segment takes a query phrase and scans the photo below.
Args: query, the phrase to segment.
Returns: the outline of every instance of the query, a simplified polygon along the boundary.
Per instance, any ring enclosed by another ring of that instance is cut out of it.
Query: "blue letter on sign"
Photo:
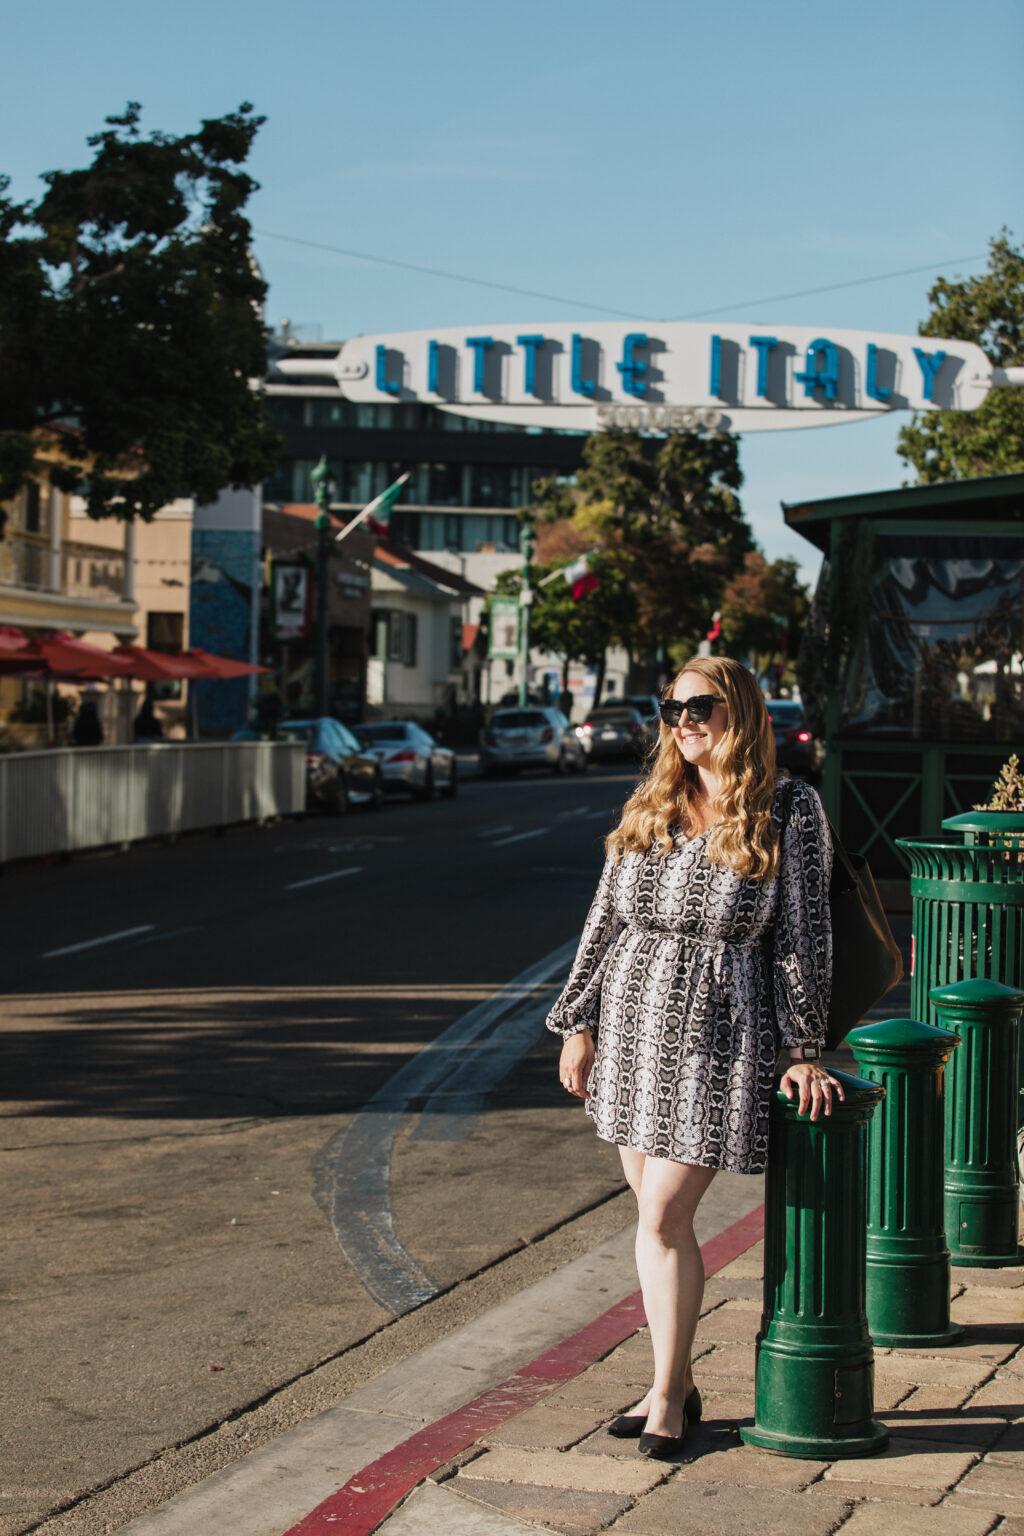
[[[387,376],[388,350],[382,343],[376,346],[376,386],[380,391],[392,394],[399,394],[402,382],[389,380]]]
[[[803,383],[805,396],[813,398],[816,387],[824,390],[826,398],[833,401],[837,398],[838,378],[838,349],[834,343],[824,338],[817,338],[810,343],[806,352],[805,371],[794,375],[796,381]],[[819,359],[824,360],[821,368],[816,367]]]
[[[524,380],[524,390],[526,394],[536,395],[536,357],[538,349],[543,346],[546,338],[539,334],[517,336],[517,344],[523,348],[525,353]]]
[[[622,386],[625,391],[633,395],[642,397],[646,394],[648,365],[637,360],[634,355],[636,350],[648,345],[648,336],[643,333],[629,333],[624,337],[622,362],[615,365],[622,376]]]
[[[878,349],[875,344],[868,344],[866,352],[866,367],[865,390],[868,397],[885,403],[891,398],[891,387],[879,385],[877,379],[877,367]]]
[[[439,355],[440,351],[439,344],[436,340],[429,340],[428,345],[428,391],[432,393],[439,393],[439,366],[440,360]]]
[[[722,398],[721,393],[721,337],[715,333],[711,338],[710,385],[710,394],[716,398]]]
[[[473,389],[476,393],[483,393],[485,388],[485,376],[486,354],[494,345],[493,337],[485,336],[466,338],[466,345],[474,351],[474,366]]]
[[[592,397],[596,389],[596,380],[583,379],[583,336],[578,333],[573,333],[571,341],[571,387],[573,392]]]
[[[930,354],[915,346],[914,353],[920,367],[922,375],[924,400],[934,400],[934,387],[937,375],[945,360],[947,354],[943,351]]]
[[[777,337],[772,336],[751,336],[748,343],[757,351],[758,357],[756,391],[758,397],[767,398],[768,392],[768,373],[769,355],[778,345]]]

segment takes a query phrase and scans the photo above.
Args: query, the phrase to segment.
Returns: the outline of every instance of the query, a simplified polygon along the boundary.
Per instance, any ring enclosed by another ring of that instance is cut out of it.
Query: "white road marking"
[[[479,838],[488,837],[512,830],[512,824],[504,824],[477,834]]]
[[[586,815],[591,811],[592,807],[588,806],[583,806],[567,810],[563,810],[557,814],[559,819]]]
[[[439,1289],[405,1250],[394,1231],[390,1199],[390,1167],[393,1144],[407,1123],[412,1101],[428,1098],[431,1123],[442,1105],[442,1120],[424,1132],[425,1139],[462,1137],[470,1130],[479,1092],[487,1093],[540,1036],[551,1000],[545,993],[523,996],[536,983],[547,983],[570,965],[579,941],[574,936],[456,1020],[400,1067],[360,1108],[347,1128],[331,1138],[313,1160],[315,1197],[329,1212],[338,1243],[371,1296],[398,1317],[427,1300]],[[453,1102],[444,1092],[454,1087],[458,1098]],[[458,1127],[451,1118],[462,1110]]]
[[[143,933],[151,932],[157,925],[147,924],[123,930],[104,936],[55,949],[44,953],[40,958],[53,958],[83,951],[98,946],[111,943]]]
[[[361,872],[364,866],[352,866],[287,884],[285,890],[293,890],[329,881],[345,876]]]
[[[497,839],[492,845],[494,847],[505,846],[526,839],[532,838],[546,833],[549,829],[546,827],[542,827],[518,833],[511,836]]]

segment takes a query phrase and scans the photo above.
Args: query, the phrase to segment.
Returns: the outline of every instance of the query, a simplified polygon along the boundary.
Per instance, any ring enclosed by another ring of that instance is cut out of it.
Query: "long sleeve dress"
[[[824,1043],[831,977],[832,942],[828,896],[832,856],[830,831],[820,799],[814,788],[798,780],[793,787],[789,815],[782,830],[779,873],[768,881],[743,877],[706,859],[707,833],[688,840],[677,832],[670,854],[628,852],[617,862],[607,858],[565,987],[546,1018],[547,1027],[566,1038],[584,1028],[596,1030],[598,1047],[587,1083],[586,1107],[599,1138],[669,1160],[745,1173],[762,1172],[767,1156],[769,1104],[779,1046]],[[784,814],[783,778],[778,778],[772,814],[781,826]]]

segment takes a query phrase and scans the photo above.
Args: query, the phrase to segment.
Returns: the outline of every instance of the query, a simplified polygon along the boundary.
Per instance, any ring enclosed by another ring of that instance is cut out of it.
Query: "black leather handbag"
[[[847,1034],[903,976],[902,955],[891,930],[869,866],[864,856],[848,853],[829,820],[833,854],[829,894],[833,950],[832,981],[825,1045],[825,1050],[836,1050]],[[783,826],[788,825],[795,781],[790,780],[786,787]]]

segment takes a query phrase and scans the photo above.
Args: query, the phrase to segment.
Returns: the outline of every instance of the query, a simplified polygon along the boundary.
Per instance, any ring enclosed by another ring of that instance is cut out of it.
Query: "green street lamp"
[[[530,642],[530,617],[533,594],[531,583],[532,573],[531,563],[534,550],[535,532],[533,522],[527,516],[521,524],[519,540],[523,562],[522,571],[522,582],[519,597],[519,648],[520,654],[519,705],[524,708],[528,701],[528,673]]]
[[[311,473],[314,497],[318,510],[314,525],[317,533],[316,570],[316,622],[314,672],[314,696],[315,712],[322,717],[329,713],[328,614],[328,593],[331,522],[329,507],[332,478],[325,453]]]

